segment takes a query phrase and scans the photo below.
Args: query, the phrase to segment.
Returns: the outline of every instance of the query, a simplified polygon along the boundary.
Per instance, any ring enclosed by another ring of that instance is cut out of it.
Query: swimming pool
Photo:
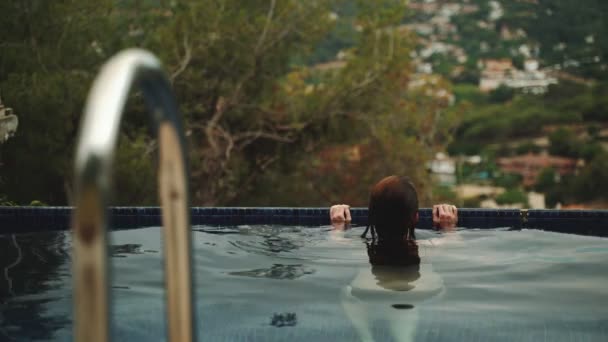
[[[0,281],[0,340],[54,340],[107,341],[107,316],[111,316],[114,339],[130,341],[164,339],[167,328],[173,341],[190,340],[192,331],[197,329],[199,338],[211,340],[414,340],[605,340],[603,301],[607,294],[600,284],[606,263],[606,240],[526,230],[532,228],[576,234],[607,236],[608,211],[580,212],[529,210],[459,210],[459,225],[479,228],[512,227],[506,230],[468,230],[456,235],[435,236],[432,232],[420,233],[423,262],[418,269],[370,268],[357,230],[335,232],[326,227],[327,208],[191,208],[188,220],[188,181],[184,137],[176,104],[158,60],[147,51],[130,49],[117,54],[103,66],[90,91],[85,108],[75,160],[73,234],[66,234],[72,208],[20,208],[0,207],[0,240],[4,281]],[[123,108],[132,85],[142,89],[158,141],[159,196],[163,209],[163,229],[159,208],[111,208],[108,222],[104,213],[111,194],[111,172]],[[117,230],[110,237],[115,278],[111,278],[114,307],[108,312],[106,297],[106,231],[109,226]],[[168,292],[163,292],[160,230],[164,233]],[[194,224],[195,266],[190,274],[191,234],[189,222]],[[430,228],[430,209],[421,209],[419,228]],[[365,224],[366,209],[352,210],[354,224]],[[165,301],[174,313],[164,317]],[[194,322],[190,321],[192,311],[198,315]],[[190,275],[197,279],[193,289]],[[72,283],[78,284],[72,297]]]
[[[359,226],[344,232],[332,231],[329,226],[250,225],[224,226],[197,225],[193,227],[195,293],[198,299],[196,323],[200,340],[320,341],[355,340],[367,336],[379,341],[392,341],[412,338],[425,341],[608,341],[608,290],[605,286],[608,272],[608,239],[533,230],[487,229],[466,229],[447,236],[421,229],[418,236],[423,264],[417,274],[394,275],[383,271],[371,273]],[[0,340],[72,340],[71,233],[58,231],[0,235],[3,275],[1,283]],[[116,340],[143,341],[165,339],[165,323],[161,227],[148,227],[110,232],[112,264],[112,318],[113,336]]]

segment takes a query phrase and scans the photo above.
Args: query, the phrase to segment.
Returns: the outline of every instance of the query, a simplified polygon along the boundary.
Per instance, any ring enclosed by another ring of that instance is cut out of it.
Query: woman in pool
[[[415,265],[420,263],[415,233],[415,227],[419,219],[417,193],[413,184],[408,177],[392,175],[385,178],[380,181],[373,187],[370,195],[368,211],[368,225],[362,236],[364,239],[371,230],[371,240],[368,244],[368,253],[371,265]],[[456,206],[447,204],[433,205],[433,225],[441,231],[454,231],[458,219]],[[330,207],[330,219],[335,229],[342,230],[351,222],[350,206],[343,204]]]
[[[413,184],[407,177],[393,175],[385,178],[378,182],[372,189],[369,202],[368,225],[363,237],[371,228],[372,240],[378,235],[378,243],[389,243],[415,241],[415,227],[419,218],[417,193]],[[457,219],[457,209],[454,205],[441,204],[433,206],[433,222],[435,227],[444,230],[452,230],[456,227]],[[338,229],[351,222],[350,205],[341,204],[330,207],[330,218],[333,225]]]
[[[393,339],[399,341],[409,341],[414,340],[418,317],[418,305],[441,295],[444,291],[443,280],[433,270],[430,263],[421,263],[415,233],[415,226],[419,219],[417,194],[412,182],[406,177],[390,176],[383,179],[374,186],[370,194],[368,217],[368,226],[362,236],[366,237],[369,231],[372,239],[366,241],[368,255],[371,266],[360,270],[351,283],[343,288],[340,295],[343,308],[353,324],[360,338],[366,341],[375,340],[369,323],[377,320],[387,322]],[[452,205],[443,204],[433,206],[433,220],[435,227],[445,231],[455,230],[457,220],[457,208]],[[349,206],[343,204],[330,207],[330,217],[335,229],[343,229],[351,220]]]

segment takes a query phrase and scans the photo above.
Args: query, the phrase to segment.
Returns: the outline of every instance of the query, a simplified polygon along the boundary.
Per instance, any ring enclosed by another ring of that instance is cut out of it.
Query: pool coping
[[[530,228],[585,235],[608,236],[608,210],[604,210],[496,209],[460,208],[458,226],[483,229],[491,228],[508,227],[514,229]],[[329,225],[329,208],[325,207],[191,207],[191,225],[205,225],[224,226],[268,224],[311,226]],[[45,231],[59,231],[68,230],[73,207],[18,207],[0,206],[0,234]],[[161,225],[161,207],[109,207],[108,211],[110,229],[117,230]],[[351,208],[352,225],[367,225],[367,208]],[[424,229],[432,229],[432,212],[430,208],[420,208],[420,219],[417,228]]]

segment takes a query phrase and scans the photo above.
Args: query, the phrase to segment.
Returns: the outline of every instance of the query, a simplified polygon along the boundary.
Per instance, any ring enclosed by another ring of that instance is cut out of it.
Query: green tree
[[[580,157],[581,154],[582,144],[578,139],[573,131],[564,127],[560,127],[549,135],[549,143],[550,141],[549,151],[551,154],[560,156],[576,158]]]
[[[491,92],[489,96],[489,100],[492,102],[497,103],[503,103],[509,101],[514,97],[515,93],[514,89],[503,85],[501,85],[501,86]]]
[[[520,185],[523,179],[522,175],[511,173],[504,173],[494,179],[494,183],[498,186],[508,188],[512,188],[516,187]]]
[[[113,51],[109,36],[113,31],[112,4],[107,1],[45,1],[25,0],[17,2],[1,2],[0,7],[0,45],[3,51],[0,55],[0,89],[4,101],[10,104],[19,116],[20,128],[14,138],[2,145],[3,174],[0,192],[6,194],[9,199],[26,205],[34,199],[53,204],[66,204],[66,192],[71,176],[74,142],[80,115],[88,88],[99,64],[107,57],[106,53]]]
[[[350,187],[359,201],[367,196],[367,184],[391,171],[410,174],[422,188],[427,181],[422,164],[438,143],[447,140],[446,129],[451,128],[454,114],[444,110],[448,103],[447,98],[413,97],[407,89],[411,37],[400,33],[393,27],[400,21],[404,8],[400,1],[384,0],[373,2],[356,1],[356,14],[350,23],[360,28],[357,44],[348,50],[345,66],[326,71],[303,65],[294,67],[291,63],[294,56],[306,55],[334,26],[330,16],[331,2],[270,1],[250,2],[245,12],[240,1],[225,1],[222,8],[196,2],[186,4],[183,9],[175,12],[176,21],[158,29],[166,51],[177,51],[166,56],[170,65],[180,66],[173,73],[176,90],[191,133],[193,175],[194,199],[197,204],[268,204],[267,185],[272,183],[276,197],[287,198],[294,195],[316,201],[321,198],[329,202],[339,197],[344,185],[356,178],[361,186]],[[337,161],[336,168],[321,176],[310,169],[300,170],[300,165],[321,164],[320,155],[330,146],[345,147],[362,144],[361,160],[367,161],[368,170],[354,176],[354,169],[342,169],[349,163]],[[444,82],[430,90],[449,94],[449,85]],[[305,182],[308,194],[303,194],[301,185],[287,186],[298,182]]]
[[[509,189],[496,197],[497,204],[521,204],[525,207],[529,206],[528,205],[528,199],[526,193],[518,189]]]
[[[451,85],[443,79],[426,80],[416,88],[410,89],[409,53],[413,45],[413,38],[394,29],[404,14],[404,4],[398,0],[356,1],[344,23],[332,16],[336,1],[257,0],[244,2],[235,0],[160,2],[67,1],[45,2],[29,1],[1,4],[0,30],[7,53],[0,56],[0,85],[5,102],[13,104],[22,121],[18,135],[3,146],[3,180],[0,190],[8,199],[28,204],[34,198],[50,204],[65,204],[70,186],[73,152],[80,111],[94,74],[103,61],[125,46],[141,46],[157,53],[164,62],[183,113],[190,154],[192,198],[194,204],[205,205],[302,203],[298,199],[307,199],[309,204],[335,200],[343,187],[356,181],[352,197],[362,199],[367,196],[367,185],[389,173],[409,174],[415,181],[425,198],[432,196],[424,165],[430,156],[449,141],[452,130],[461,113],[458,107],[450,107]],[[146,119],[140,95],[136,94],[130,100],[115,164],[116,200],[118,204],[155,203],[155,188],[153,166],[156,142],[147,136]],[[357,28],[353,45],[345,49],[346,59],[337,68],[326,70],[302,63],[334,29],[347,25]],[[324,151],[335,147],[361,145],[360,173],[353,172],[351,161],[340,160],[338,169],[318,173]],[[270,203],[267,195],[270,184],[276,195]]]
[[[558,184],[556,180],[558,176],[553,168],[544,168],[538,175],[535,185],[535,189],[540,192],[547,192],[553,190]]]
[[[591,121],[599,121],[604,122],[608,121],[608,82],[602,82],[604,83],[599,83],[593,88],[591,96],[591,102],[590,106],[586,107],[583,112],[583,119]]]
[[[599,155],[584,168],[578,176],[574,179],[571,190],[572,196],[582,201],[600,200],[608,200],[608,196],[606,191],[608,188],[608,153],[605,152]]]
[[[171,76],[182,111],[186,117],[186,125],[190,138],[193,193],[194,203],[205,205],[227,204],[237,199],[241,193],[250,191],[258,175],[264,172],[276,159],[276,148],[283,144],[295,142],[300,131],[312,122],[299,107],[306,94],[290,91],[302,83],[300,77],[288,78],[292,58],[310,52],[312,48],[332,27],[330,16],[330,1],[309,2],[289,1],[247,1],[225,0],[217,2],[182,1],[167,22],[157,26],[149,42],[153,49],[162,52],[162,57],[170,67]]]

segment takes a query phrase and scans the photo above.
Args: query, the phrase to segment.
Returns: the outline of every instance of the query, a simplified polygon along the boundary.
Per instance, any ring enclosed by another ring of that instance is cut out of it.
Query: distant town
[[[422,83],[432,75],[441,75],[452,80],[457,91],[459,84],[474,84],[481,95],[499,97],[506,93],[507,100],[516,94],[536,96],[544,96],[552,86],[556,86],[563,82],[592,87],[593,81],[567,71],[578,67],[585,62],[569,58],[560,63],[549,64],[541,58],[540,45],[528,37],[528,33],[521,27],[512,26],[504,17],[508,14],[500,1],[489,1],[484,4],[486,13],[481,14],[480,1],[410,1],[408,6],[411,12],[404,24],[399,27],[401,32],[413,31],[418,37],[417,49],[411,53],[416,72],[411,85]],[[465,154],[449,155],[445,152],[439,152],[428,164],[428,169],[435,181],[453,192],[461,204],[469,204],[489,208],[572,208],[601,207],[604,203],[574,203],[564,204],[554,198],[547,203],[544,193],[538,191],[542,176],[550,175],[551,183],[557,186],[562,179],[575,178],[584,168],[587,160],[581,156],[554,155],[549,136],[563,125],[543,125],[542,130],[502,143],[510,148],[490,157],[478,154]],[[590,140],[588,128],[593,128],[593,139],[604,151],[608,151],[608,127],[603,123],[593,122],[589,124],[566,124],[567,131],[582,141]],[[501,186],[496,185],[496,178],[511,177],[515,180]],[[591,45],[595,42],[594,34],[584,35],[584,44]],[[567,45],[564,41],[551,47],[555,51],[563,51]],[[587,59],[595,63],[602,62],[598,55]],[[525,1],[531,6],[539,6],[536,0]],[[458,98],[458,94],[451,92],[449,96]],[[474,36],[467,31],[478,30]],[[495,52],[502,49],[505,53]]]

